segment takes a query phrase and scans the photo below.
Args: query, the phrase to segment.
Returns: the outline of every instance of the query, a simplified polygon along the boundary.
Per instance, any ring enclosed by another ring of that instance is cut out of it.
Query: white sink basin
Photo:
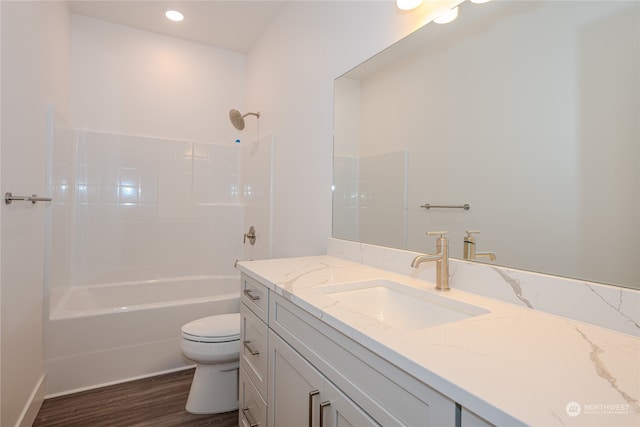
[[[488,313],[488,310],[475,306],[411,287],[398,282],[384,279],[377,279],[365,281],[323,286],[316,289],[320,292],[338,302],[338,306],[352,312],[365,315],[376,319],[380,322],[395,328],[406,330],[416,330],[432,327],[473,317]]]

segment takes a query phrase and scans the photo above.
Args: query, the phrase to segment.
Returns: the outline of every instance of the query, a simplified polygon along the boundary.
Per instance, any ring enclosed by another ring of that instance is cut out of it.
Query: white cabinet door
[[[319,423],[321,427],[352,427],[375,426],[380,426],[373,419],[364,412],[352,401],[331,383],[327,379],[326,396],[326,400],[321,401],[317,409],[321,413],[322,419]]]
[[[269,426],[286,427],[304,427],[373,426],[378,425],[349,399],[345,396],[311,365],[276,334],[270,330],[269,343],[269,375],[268,422]]]

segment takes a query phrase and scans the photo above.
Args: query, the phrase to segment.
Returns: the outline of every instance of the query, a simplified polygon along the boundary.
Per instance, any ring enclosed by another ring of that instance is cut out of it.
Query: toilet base
[[[186,411],[193,414],[212,414],[232,411],[238,409],[238,376],[239,362],[235,361],[230,363],[218,364],[197,364],[191,387],[186,405]]]

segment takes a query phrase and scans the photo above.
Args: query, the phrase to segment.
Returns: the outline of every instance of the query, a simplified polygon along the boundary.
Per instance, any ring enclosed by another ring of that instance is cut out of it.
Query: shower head
[[[250,112],[243,115],[236,109],[231,109],[229,112],[229,117],[231,122],[235,128],[239,130],[243,130],[245,126],[245,122],[244,119],[246,116],[253,115],[259,118],[261,113],[257,112]]]

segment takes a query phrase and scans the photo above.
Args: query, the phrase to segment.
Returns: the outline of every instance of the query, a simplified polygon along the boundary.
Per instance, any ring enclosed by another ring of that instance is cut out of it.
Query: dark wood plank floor
[[[193,375],[194,369],[177,372],[73,394],[45,400],[33,425],[35,427],[72,426],[85,427],[160,426],[201,426],[238,427],[238,411],[214,415],[195,415],[187,413],[184,409]]]

